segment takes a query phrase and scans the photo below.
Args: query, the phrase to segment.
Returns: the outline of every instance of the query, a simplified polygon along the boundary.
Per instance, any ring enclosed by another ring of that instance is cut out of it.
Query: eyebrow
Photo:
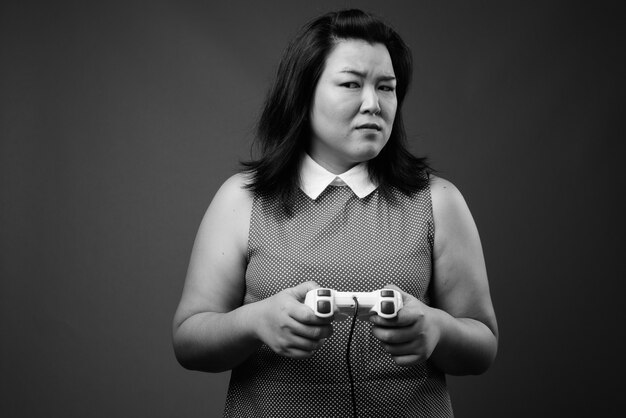
[[[340,73],[347,73],[356,75],[362,78],[365,78],[366,76],[365,72],[364,72],[349,68],[345,68],[340,71]],[[376,79],[386,81],[392,81],[397,79],[394,75],[385,74],[381,76]]]

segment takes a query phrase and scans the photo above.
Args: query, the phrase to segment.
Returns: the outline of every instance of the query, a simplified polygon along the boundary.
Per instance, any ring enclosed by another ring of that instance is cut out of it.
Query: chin
[[[378,146],[375,147],[371,146],[373,147],[368,147],[365,149],[359,150],[359,152],[355,154],[355,160],[359,162],[365,162],[377,157],[382,149],[382,147],[378,147]]]
[[[363,155],[367,155],[369,159],[376,157],[380,153],[384,147],[386,145],[387,141],[378,140],[378,141],[369,142],[363,145],[359,151]]]

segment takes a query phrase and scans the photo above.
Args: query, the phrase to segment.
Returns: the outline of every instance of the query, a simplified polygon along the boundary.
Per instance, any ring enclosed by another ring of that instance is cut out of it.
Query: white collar
[[[320,165],[305,153],[300,169],[300,188],[307,196],[314,200],[330,185],[341,186],[346,185],[361,199],[367,196],[376,189],[377,185],[372,182],[369,176],[366,163],[361,163],[353,167],[349,170],[339,175],[333,174]]]

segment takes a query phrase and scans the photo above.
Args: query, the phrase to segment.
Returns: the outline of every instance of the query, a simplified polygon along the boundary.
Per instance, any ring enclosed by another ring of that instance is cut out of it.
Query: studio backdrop
[[[624,226],[623,206],[624,74],[623,14],[617,2],[518,1],[272,1],[26,1],[3,1],[0,7],[0,415],[7,417],[215,417],[222,413],[229,373],[209,374],[187,371],[177,364],[171,345],[171,321],[179,299],[197,226],[217,189],[249,156],[254,126],[284,48],[302,24],[327,11],[353,6],[375,13],[395,27],[413,51],[415,72],[403,113],[412,151],[427,156],[439,175],[453,182],[465,196],[480,231],[501,335],[498,359],[486,375],[448,378],[457,417],[615,416],[623,410]]]

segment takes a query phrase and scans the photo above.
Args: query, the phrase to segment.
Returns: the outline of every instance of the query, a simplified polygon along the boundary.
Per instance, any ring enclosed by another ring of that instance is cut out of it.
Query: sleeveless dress
[[[341,291],[372,291],[393,283],[427,304],[432,270],[434,227],[430,191],[428,187],[409,196],[395,190],[393,202],[386,199],[376,190],[360,200],[349,187],[329,185],[315,201],[298,189],[294,213],[287,216],[276,199],[254,197],[250,227],[244,304],[255,302],[311,279],[321,286]],[[333,322],[334,333],[309,360],[296,360],[277,355],[266,344],[232,371],[224,413],[224,417],[352,417],[352,404],[346,354],[351,319]],[[371,332],[371,323],[357,319],[351,347],[351,360],[358,417],[452,417],[453,413],[444,374],[428,361],[411,367],[398,367]]]

